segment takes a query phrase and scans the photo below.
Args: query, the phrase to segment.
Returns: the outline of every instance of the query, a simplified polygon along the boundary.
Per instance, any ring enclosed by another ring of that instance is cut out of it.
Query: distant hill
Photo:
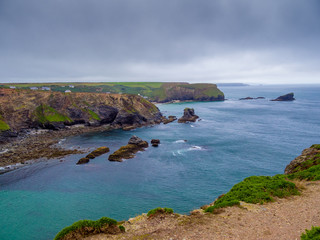
[[[249,86],[249,84],[239,83],[218,83],[217,85],[222,87],[233,86]]]
[[[122,93],[139,95],[153,102],[168,102],[178,100],[183,101],[187,100],[202,101],[219,101],[224,100],[224,96],[223,92],[219,90],[216,84],[200,84],[202,83],[193,84],[177,82],[172,83],[156,82],[108,82],[98,83],[94,82],[88,83],[67,83],[33,83],[17,84],[19,83],[3,84],[0,87],[8,88],[27,89],[47,91],[68,92],[84,92],[107,93]]]

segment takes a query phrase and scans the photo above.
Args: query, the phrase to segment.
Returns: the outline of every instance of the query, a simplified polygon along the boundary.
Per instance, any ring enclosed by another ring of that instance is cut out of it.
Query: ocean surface
[[[66,157],[63,162],[56,160],[34,164],[0,176],[0,240],[12,240],[51,239],[63,228],[80,219],[98,219],[104,215],[119,220],[125,220],[157,207],[169,207],[180,213],[186,213],[205,204],[211,203],[215,198],[229,190],[234,184],[251,175],[271,175],[283,173],[285,166],[306,148],[316,143],[320,143],[320,85],[298,86],[285,85],[281,86],[264,86],[220,87],[228,100],[221,102],[194,102],[157,105],[163,114],[181,116],[185,107],[192,107],[201,120],[195,123],[183,124],[174,123],[142,128],[127,132],[119,130],[97,134],[88,134],[64,139],[60,144],[65,147],[95,148],[102,146],[110,146],[111,153],[126,143],[133,134],[149,141],[154,138],[160,139],[161,143],[158,148],[150,147],[145,152],[139,152],[135,158],[120,163],[107,161],[109,153],[101,156],[84,165],[76,165],[77,160],[86,154]],[[297,100],[292,102],[273,102],[268,100],[293,91]],[[266,97],[266,99],[241,101],[237,99],[248,96],[255,97]]]

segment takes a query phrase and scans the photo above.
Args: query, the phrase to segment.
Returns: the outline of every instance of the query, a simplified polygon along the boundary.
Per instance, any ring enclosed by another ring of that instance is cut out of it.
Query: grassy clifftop
[[[21,84],[4,84],[0,86],[5,88],[14,87],[24,89],[37,88],[45,91],[49,89],[53,91],[64,92],[69,89],[72,92],[84,92],[107,93],[115,93],[138,94],[146,98],[150,101],[163,102],[167,102],[175,100],[216,101],[224,100],[224,94],[219,90],[215,84],[199,84],[177,83],[149,82],[108,82],[106,83],[43,83]]]

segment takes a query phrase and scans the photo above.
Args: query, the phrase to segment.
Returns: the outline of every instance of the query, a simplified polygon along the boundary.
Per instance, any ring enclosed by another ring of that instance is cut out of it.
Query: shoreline
[[[61,159],[66,156],[74,154],[80,154],[89,152],[89,149],[83,149],[79,148],[75,149],[66,149],[59,145],[65,138],[82,134],[109,131],[120,129],[126,130],[127,126],[111,125],[103,125],[94,127],[92,126],[86,126],[82,124],[70,126],[60,130],[32,129],[28,131],[28,132],[13,139],[11,139],[6,143],[0,145],[0,157],[2,161],[0,163],[0,175],[34,163],[40,161],[48,161],[52,159]],[[149,123],[151,124],[137,125],[133,126],[127,130],[129,130],[141,127],[152,126],[157,123]]]

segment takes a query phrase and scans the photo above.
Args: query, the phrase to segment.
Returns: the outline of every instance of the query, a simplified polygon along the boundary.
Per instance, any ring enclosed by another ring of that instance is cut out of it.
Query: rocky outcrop
[[[288,93],[288,94],[280,96],[277,98],[270,101],[291,101],[295,100],[294,95],[294,93]]]
[[[77,163],[78,164],[82,164],[87,163],[91,160],[89,159],[94,159],[94,158],[102,155],[110,151],[108,147],[100,147],[96,149],[90,153],[85,157],[80,159]]]
[[[40,91],[22,90],[0,89],[0,141],[4,141],[9,138],[14,136],[27,129],[45,129],[58,130],[76,124],[82,124],[95,127],[107,124],[115,128],[123,128],[131,126],[137,127],[161,122],[161,114],[158,108],[153,104],[141,97],[136,95],[122,94],[86,93],[68,93]]]
[[[192,108],[185,108],[184,111],[184,113],[182,117],[178,119],[178,123],[194,122],[200,117],[196,115],[195,116],[194,109]]]
[[[127,145],[120,147],[119,149],[109,156],[108,160],[111,161],[115,161],[122,162],[124,158],[125,159],[129,159],[134,157],[136,155],[133,155],[139,151],[143,151],[145,147],[146,149],[148,146],[148,142],[145,141],[135,135],[131,137]]]
[[[158,147],[159,143],[160,145],[160,140],[158,139],[153,139],[152,138],[151,143],[153,147]]]
[[[224,101],[224,96],[223,92],[219,90],[215,84],[203,84],[173,83],[163,83],[161,87],[154,92],[152,97],[150,97],[150,100],[162,103],[165,102],[169,102],[178,100],[181,101]]]
[[[79,160],[76,164],[78,165],[87,163],[91,160],[89,158],[85,157],[80,159]]]
[[[238,100],[254,100],[261,99],[265,99],[265,97],[257,97],[255,98],[251,97],[247,97],[245,98],[241,98]]]
[[[308,148],[304,150],[303,150],[302,154],[289,163],[286,167],[284,172],[285,174],[289,174],[301,171],[309,168],[315,165],[316,165],[320,164],[320,144],[315,144]]]
[[[168,118],[165,117],[167,116],[162,116],[161,121],[162,119],[163,124],[167,124],[172,122],[178,119],[177,118],[176,116],[168,116]]]

